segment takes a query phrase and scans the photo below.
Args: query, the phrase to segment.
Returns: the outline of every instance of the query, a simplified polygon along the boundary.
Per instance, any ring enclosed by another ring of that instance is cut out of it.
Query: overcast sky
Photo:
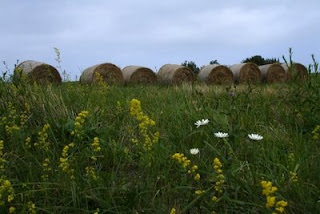
[[[61,66],[74,80],[85,68],[99,63],[110,62],[115,64],[122,68],[128,65],[139,65],[148,67],[156,71],[164,64],[169,63],[179,64],[186,60],[192,60],[199,66],[207,64],[212,60],[216,59],[222,64],[230,65],[238,63],[249,56],[260,55],[266,58],[288,56],[288,48],[293,47],[293,59],[306,65],[311,64],[311,54],[315,54],[316,59],[320,60],[320,0],[225,0],[221,1],[207,0],[108,0],[0,0],[0,60],[6,62],[11,70],[17,60],[22,61],[31,59],[57,66],[56,57],[54,46],[61,51]],[[0,64],[0,71],[5,71],[4,65]]]

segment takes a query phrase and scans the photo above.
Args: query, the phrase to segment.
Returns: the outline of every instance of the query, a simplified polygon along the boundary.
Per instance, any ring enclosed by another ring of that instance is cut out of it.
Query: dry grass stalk
[[[150,69],[145,67],[139,66],[127,66],[121,70],[126,84],[130,83],[137,84],[153,84],[157,82],[157,77],[155,73]]]
[[[160,83],[171,84],[180,84],[184,82],[191,83],[195,80],[195,78],[193,72],[188,68],[184,66],[173,64],[164,64],[160,69],[158,73],[158,80]]]
[[[270,83],[285,82],[287,79],[286,72],[282,66],[278,63],[272,63],[274,64],[270,64],[259,66],[262,76],[262,80],[265,82]]]
[[[90,84],[98,82],[102,80],[108,84],[123,84],[124,80],[124,78],[120,68],[113,64],[109,63],[105,63],[101,64],[98,64],[85,69],[80,77],[80,83],[85,84]]]
[[[50,65],[45,63],[31,60],[27,60],[27,61],[22,62],[15,68],[14,75],[19,77],[18,78],[25,76],[31,83],[35,82],[38,84],[46,84],[51,83],[58,84],[62,82],[61,76],[60,75],[57,69]]]
[[[231,65],[230,70],[233,72],[234,78],[235,83],[260,83],[261,81],[261,72],[257,65],[253,63],[243,63],[239,64]]]
[[[206,66],[201,69],[198,75],[199,81],[205,82],[208,84],[214,84],[218,85],[223,84],[231,84],[234,82],[233,75],[232,71],[227,67],[223,65],[216,64],[212,64]]]

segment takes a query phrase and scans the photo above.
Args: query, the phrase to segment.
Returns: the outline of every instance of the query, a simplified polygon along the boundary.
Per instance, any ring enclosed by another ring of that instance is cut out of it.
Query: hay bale
[[[199,81],[201,81],[205,82],[209,84],[231,84],[234,82],[233,78],[233,74],[231,70],[227,67],[223,65],[216,64],[212,64],[206,66],[201,69],[198,75]]]
[[[257,65],[253,63],[242,63],[240,64],[236,64],[231,66],[230,69],[233,73],[235,83],[257,83],[261,82],[261,72]]]
[[[26,76],[27,80],[31,82],[31,83],[35,82],[39,84],[46,84],[51,83],[58,84],[62,82],[61,76],[60,75],[57,69],[50,65],[45,63],[31,60],[27,60],[27,61],[22,62],[15,68],[14,73],[15,77],[19,78],[23,76]]]
[[[274,64],[270,64],[259,66],[262,76],[262,81],[269,83],[284,82],[287,80],[286,72],[282,66],[278,63],[272,63]]]
[[[158,80],[160,83],[171,84],[180,84],[184,82],[188,83],[192,83],[195,79],[194,75],[192,71],[192,70],[187,67],[175,64],[165,64],[159,69],[158,76]]]
[[[80,83],[85,84],[90,84],[95,83],[101,80],[101,79],[108,84],[121,84],[124,82],[124,78],[120,68],[113,64],[109,63],[102,63],[104,64],[99,64],[89,67],[83,71],[83,72],[80,77]]]
[[[142,84],[153,84],[157,82],[157,77],[155,73],[150,69],[145,67],[139,66],[127,66],[121,70],[124,77],[125,83]]]
[[[291,67],[286,64],[287,63],[282,63],[281,65],[284,69],[287,75],[287,80],[288,80],[292,79],[296,74],[296,78],[300,80],[305,80],[308,76],[308,72],[307,68],[303,65],[299,63],[293,63],[293,69],[289,68]]]

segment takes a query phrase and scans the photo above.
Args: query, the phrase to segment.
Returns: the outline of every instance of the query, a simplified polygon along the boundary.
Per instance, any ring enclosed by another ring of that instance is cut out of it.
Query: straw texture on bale
[[[137,84],[152,84],[157,82],[157,77],[155,73],[150,69],[145,67],[139,66],[127,66],[121,70],[126,84],[130,83]]]
[[[158,80],[160,83],[171,84],[180,84],[184,82],[188,83],[192,83],[193,82],[195,78],[193,73],[192,70],[187,67],[175,64],[165,64],[159,69],[158,76]]]
[[[242,63],[240,64],[236,64],[231,66],[230,69],[233,72],[234,78],[235,83],[257,83],[261,82],[261,72],[259,68],[256,64],[252,63]]]
[[[95,83],[101,79],[105,82],[109,84],[120,84],[124,83],[124,78],[120,68],[113,64],[109,63],[102,63],[104,64],[99,64],[89,67],[83,71],[82,75],[80,77],[80,83],[85,84],[90,84]]]
[[[297,77],[297,79],[304,80],[306,79],[308,75],[308,71],[306,67],[303,65],[299,63],[293,63],[293,70],[291,70],[291,69],[287,64],[283,63],[284,64],[281,64],[285,71],[286,71],[287,77],[288,80],[292,79],[295,74]]]
[[[31,60],[27,60],[27,61],[22,62],[16,67],[14,72],[15,76],[21,77],[22,76],[26,76],[27,80],[31,82],[31,83],[35,82],[39,84],[43,84],[52,83],[56,84],[61,83],[62,80],[60,75],[57,69],[50,65],[45,63]]]
[[[212,64],[206,66],[201,69],[198,75],[199,81],[205,82],[208,84],[231,84],[234,82],[233,78],[233,74],[231,70],[227,67],[223,65],[216,64]]]
[[[259,66],[262,76],[262,80],[265,82],[269,83],[284,82],[287,80],[286,73],[286,72],[282,66],[278,63],[272,63],[274,64],[270,64]]]

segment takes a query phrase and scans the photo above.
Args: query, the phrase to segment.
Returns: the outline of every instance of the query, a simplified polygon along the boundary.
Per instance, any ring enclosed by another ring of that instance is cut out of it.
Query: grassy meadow
[[[112,86],[101,83],[89,86],[73,82],[66,82],[60,85],[44,85],[30,84],[23,81],[8,82],[4,77],[0,82],[0,213],[186,213],[320,213],[320,104],[320,76],[313,74],[304,82],[294,81],[281,84],[265,85],[209,86],[200,84],[175,86],[147,85]],[[247,134],[260,134],[264,139],[252,141]],[[207,118],[209,123],[196,127],[195,122]],[[217,132],[227,133],[227,136],[216,137]],[[194,152],[190,153],[191,148],[198,148]]]

